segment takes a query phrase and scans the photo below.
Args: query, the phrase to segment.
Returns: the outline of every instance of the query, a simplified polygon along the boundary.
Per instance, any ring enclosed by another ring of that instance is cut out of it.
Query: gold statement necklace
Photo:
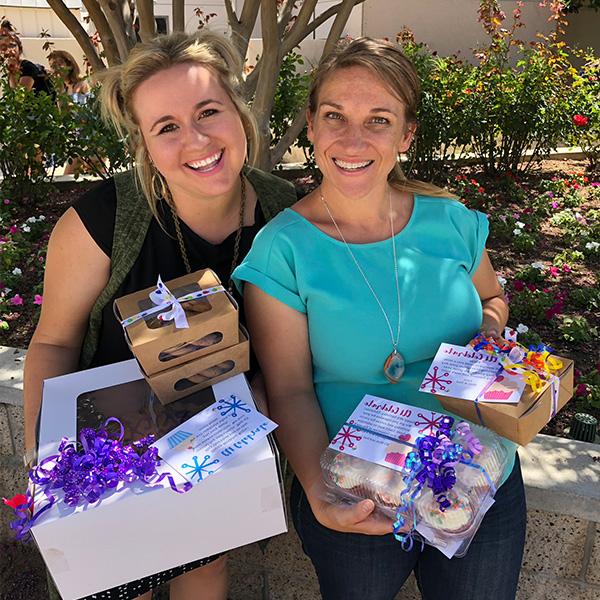
[[[400,291],[399,286],[398,266],[395,241],[393,216],[391,196],[391,190],[389,193],[389,217],[390,221],[391,235],[397,302],[397,325],[395,338],[390,320],[377,294],[351,249],[335,219],[321,191],[320,192],[320,198],[328,214],[330,219],[347,250],[356,267],[375,300],[384,318],[389,331],[392,347],[392,351],[386,359],[383,366],[383,371],[386,378],[393,384],[398,383],[404,374],[405,368],[405,361],[403,357],[397,350],[400,335],[401,317]]]

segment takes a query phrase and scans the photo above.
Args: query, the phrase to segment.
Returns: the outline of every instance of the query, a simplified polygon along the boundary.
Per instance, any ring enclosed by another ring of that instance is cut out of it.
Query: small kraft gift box
[[[226,291],[213,271],[208,269],[185,275],[164,284],[159,280],[158,286],[139,291],[115,300],[114,305],[115,314],[124,327],[126,340],[146,375],[150,376],[198,358],[224,349],[239,343],[238,324],[238,308],[234,300]],[[174,304],[168,301],[173,297],[179,301]],[[160,295],[165,287],[165,294]]]
[[[248,332],[240,324],[239,333],[239,343],[224,349],[213,352],[167,370],[146,377],[148,383],[162,404],[166,405],[221,381],[248,370],[250,366]]]
[[[139,480],[110,489],[94,503],[82,502],[73,507],[64,502],[64,490],[51,490],[57,501],[37,519],[30,531],[62,598],[73,600],[200,559],[285,532],[287,527],[277,449],[268,435],[249,446],[239,445],[243,450],[213,474],[201,481],[195,480],[187,493],[176,493],[165,479],[159,483],[145,484]],[[234,376],[190,397],[164,407],[155,400],[135,359],[47,380],[44,382],[39,435],[39,459],[42,464],[56,454],[63,436],[71,440],[79,439],[85,428],[98,426],[109,417],[119,418],[124,428],[124,443],[131,443],[143,435],[168,436],[169,446],[186,439],[180,428],[192,416],[232,395],[254,409],[253,397],[244,375]],[[160,474],[169,472],[179,489],[186,483],[184,477],[164,462],[157,469]],[[35,513],[49,501],[39,489],[35,494]]]
[[[553,390],[551,382],[547,381],[542,389],[537,393],[532,391],[530,387],[526,388],[518,403],[513,404],[477,402],[448,396],[435,395],[446,410],[462,417],[474,423],[481,424],[493,430],[504,437],[522,445],[529,443],[539,432],[572,397],[573,391],[574,364],[572,360],[560,357],[555,357],[562,362],[562,367],[555,374],[558,378]]]

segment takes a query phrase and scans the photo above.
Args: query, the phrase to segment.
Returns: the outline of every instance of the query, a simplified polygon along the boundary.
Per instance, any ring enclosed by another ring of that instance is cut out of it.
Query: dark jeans
[[[422,551],[420,543],[416,543],[410,552],[404,551],[392,535],[372,536],[337,532],[322,526],[313,515],[305,494],[296,478],[293,483],[291,494],[291,514],[305,552],[313,562],[319,581],[323,600],[393,600],[410,574],[414,571],[422,596],[426,600],[514,600],[516,592],[525,541],[526,515],[525,497],[518,456],[512,473],[496,494],[495,502],[486,515],[464,558],[448,559],[434,547],[426,545]]]

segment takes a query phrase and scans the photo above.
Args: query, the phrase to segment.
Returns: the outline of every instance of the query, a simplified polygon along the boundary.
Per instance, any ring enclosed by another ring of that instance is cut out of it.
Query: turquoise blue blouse
[[[430,410],[444,412],[440,403],[433,395],[419,391],[419,387],[441,342],[465,344],[475,335],[482,322],[481,301],[471,279],[481,260],[489,230],[487,217],[482,213],[468,209],[455,200],[416,196],[412,215],[406,226],[395,237],[401,301],[401,326],[398,350],[406,360],[406,372],[398,384],[390,384],[383,374],[383,365],[392,348],[390,333],[381,310],[343,243],[330,237],[292,209],[286,209],[265,226],[255,239],[251,250],[234,273],[234,280],[240,289],[244,280],[250,282],[268,294],[307,316],[315,389],[330,438],[334,436],[366,393]],[[392,243],[391,238],[380,242],[349,245],[384,307],[395,335],[397,320],[397,305]],[[516,445],[506,439],[510,455],[513,459]],[[512,470],[513,460],[509,460],[507,474]]]

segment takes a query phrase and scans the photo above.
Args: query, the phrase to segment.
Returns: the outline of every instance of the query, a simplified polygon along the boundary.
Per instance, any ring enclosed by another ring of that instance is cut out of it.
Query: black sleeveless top
[[[159,214],[166,231],[162,229],[156,219],[152,219],[140,252],[133,266],[115,294],[113,300],[133,292],[155,285],[159,274],[165,282],[186,274],[186,270],[181,254],[171,212],[162,202],[159,206]],[[117,197],[114,182],[108,179],[88,192],[75,202],[73,206],[91,236],[102,251],[110,258],[112,249]],[[236,231],[219,244],[211,244],[195,233],[181,220],[181,230],[192,271],[207,268],[213,269],[226,287],[230,277]],[[97,350],[90,367],[96,367],[129,359],[133,356],[125,340],[123,329],[114,314],[111,300],[102,310],[102,322]],[[265,218],[257,200],[254,224],[243,228],[240,243],[238,265],[249,250],[255,236],[265,223]],[[240,321],[245,325],[242,297],[234,289],[234,295],[240,307]]]

